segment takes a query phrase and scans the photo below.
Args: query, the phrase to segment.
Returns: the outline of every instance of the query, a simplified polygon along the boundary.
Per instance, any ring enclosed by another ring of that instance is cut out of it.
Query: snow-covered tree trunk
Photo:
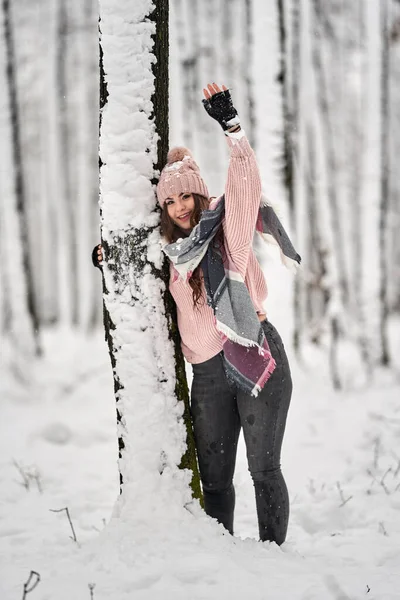
[[[189,483],[192,473],[178,468],[188,440],[190,457],[186,454],[186,465],[193,470],[192,488],[196,496],[201,497],[191,433],[184,365],[177,346],[173,347],[170,337],[176,338],[176,327],[169,312],[172,301],[166,288],[168,269],[161,255],[159,233],[159,212],[156,207],[154,188],[158,171],[165,161],[168,145],[168,3],[162,0],[132,0],[122,3],[117,0],[101,0],[100,5],[102,59],[105,81],[101,82],[101,97],[108,100],[101,110],[101,134],[100,141],[102,238],[106,261],[104,272],[107,332],[113,369],[117,404],[122,496],[156,510],[163,510],[177,502],[190,502]],[[176,493],[176,499],[171,498],[171,489]],[[129,496],[123,492],[129,488]]]

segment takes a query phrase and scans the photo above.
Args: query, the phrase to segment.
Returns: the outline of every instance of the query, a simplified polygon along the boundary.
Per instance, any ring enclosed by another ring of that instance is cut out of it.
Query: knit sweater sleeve
[[[241,275],[245,278],[248,260],[259,210],[261,194],[261,179],[255,155],[246,137],[242,135],[239,139],[234,137],[227,137],[227,141],[231,151],[227,180],[225,188],[225,223],[224,232],[227,249],[232,260]]]

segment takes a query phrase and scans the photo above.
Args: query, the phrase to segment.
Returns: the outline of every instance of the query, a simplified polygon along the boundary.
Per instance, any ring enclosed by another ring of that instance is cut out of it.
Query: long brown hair
[[[170,217],[166,205],[161,212],[161,234],[164,236],[168,243],[173,243],[186,234]],[[193,299],[193,303],[194,307],[204,304],[204,298],[202,294],[202,280],[199,266],[194,270],[189,282],[189,284],[192,289]],[[197,225],[200,219],[202,211],[208,209],[210,200],[201,195],[193,193],[192,195],[194,200],[194,209],[191,214],[191,219],[190,223],[192,228]]]

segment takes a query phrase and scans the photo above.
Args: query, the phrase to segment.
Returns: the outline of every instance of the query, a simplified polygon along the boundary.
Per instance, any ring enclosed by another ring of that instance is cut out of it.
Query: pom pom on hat
[[[183,193],[194,193],[209,198],[209,194],[205,183],[200,174],[200,170],[191,153],[186,147],[178,146],[169,150],[167,157],[167,163],[160,175],[160,179],[157,188],[157,198],[162,208],[166,199],[173,195]]]
[[[193,156],[189,149],[186,148],[182,146],[178,147],[175,147],[169,150],[167,157],[167,164],[169,164],[184,160],[186,158],[194,159],[193,158]]]

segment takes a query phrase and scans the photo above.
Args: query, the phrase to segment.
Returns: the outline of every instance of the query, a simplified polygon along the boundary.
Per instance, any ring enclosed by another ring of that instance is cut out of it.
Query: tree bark
[[[390,81],[389,77],[390,67],[389,26],[388,0],[381,0],[380,5],[381,29],[381,150],[381,187],[379,233],[380,259],[380,332],[381,344],[380,363],[384,366],[388,366],[390,362],[388,335],[387,331],[389,314],[388,297],[388,223],[390,183],[390,154],[389,145],[390,135],[389,131],[390,123]]]
[[[23,164],[20,129],[20,121],[17,86],[14,39],[13,35],[12,14],[9,0],[3,0],[4,26],[6,54],[6,73],[8,89],[11,121],[14,171],[14,182],[16,202],[16,209],[18,217],[21,240],[23,269],[24,273],[27,298],[27,307],[31,320],[36,354],[41,355],[40,332],[40,321],[36,304],[33,272],[29,246],[28,221],[28,213],[25,184],[23,170]]]
[[[71,311],[70,318],[73,325],[77,326],[79,321],[78,267],[78,257],[75,206],[76,200],[73,196],[71,177],[71,162],[73,158],[71,150],[71,137],[69,129],[68,82],[68,38],[69,26],[67,6],[64,0],[59,0],[57,15],[57,55],[56,59],[57,67],[57,85],[59,109],[60,147],[61,158],[60,171],[60,177],[63,184],[63,197],[65,216],[67,222],[66,231],[66,245],[68,272],[68,293],[70,297],[70,303]]]
[[[344,252],[344,240],[340,217],[341,217],[337,187],[338,164],[334,141],[334,132],[328,96],[327,78],[321,55],[322,49],[322,31],[332,29],[329,21],[324,14],[320,0],[313,0],[313,26],[314,38],[312,45],[312,58],[316,79],[317,99],[320,115],[325,148],[327,187],[332,227],[336,240],[335,256],[337,263],[338,283],[340,287],[343,304],[348,305],[349,292],[348,279],[346,272],[346,264]]]
[[[291,36],[292,40],[291,53],[292,60],[291,61],[291,132],[292,166],[292,202],[289,198],[289,205],[292,208],[291,215],[292,226],[299,240],[298,222],[301,217],[301,213],[298,198],[298,187],[300,183],[300,178],[299,167],[300,163],[299,140],[300,135],[299,131],[300,125],[300,90],[299,83],[301,79],[301,46],[300,42],[301,30],[301,17],[300,0],[293,0],[292,4],[291,27]],[[299,276],[294,280],[293,299],[294,320],[293,339],[293,348],[299,357],[301,339],[303,327],[302,310],[302,298],[304,294],[304,285]]]
[[[281,95],[283,119],[283,142],[284,164],[284,184],[287,192],[290,212],[292,215],[294,208],[294,196],[295,192],[294,187],[293,150],[291,137],[292,131],[292,117],[290,104],[289,80],[288,76],[289,64],[287,44],[287,37],[285,15],[284,4],[284,0],[277,0],[279,20],[280,59],[280,68],[278,78],[281,85]]]
[[[248,131],[248,138],[252,147],[256,149],[256,130],[255,107],[253,76],[252,68],[253,64],[253,53],[254,49],[253,32],[253,4],[252,0],[245,0],[245,51],[243,54],[243,79],[246,91],[247,101],[247,119],[246,128]]]
[[[126,482],[124,468],[129,450],[129,434],[126,416],[126,390],[120,355],[124,349],[115,345],[120,325],[114,319],[119,301],[122,306],[127,302],[129,307],[135,308],[145,314],[149,311],[152,316],[148,325],[144,324],[141,329],[144,342],[148,343],[149,336],[160,336],[160,332],[156,331],[154,323],[161,325],[164,317],[159,315],[156,297],[144,298],[143,289],[147,277],[151,277],[152,281],[158,281],[160,289],[164,288],[163,299],[169,334],[175,348],[175,372],[176,376],[175,393],[178,401],[184,403],[183,419],[186,426],[187,440],[187,449],[181,460],[181,467],[191,469],[193,473],[191,484],[194,497],[201,498],[200,485],[189,408],[188,390],[173,301],[168,291],[169,267],[165,259],[160,269],[148,258],[147,249],[150,237],[156,232],[156,227],[152,225],[147,226],[127,227],[126,232],[110,231],[108,237],[112,242],[102,239],[105,256],[108,261],[107,269],[112,277],[113,285],[113,301],[109,302],[110,292],[107,276],[103,278],[105,304],[104,309],[104,323],[114,377],[114,387],[117,403],[117,414],[119,438],[120,492]],[[168,3],[164,0],[156,0],[154,10],[142,23],[155,22],[154,46],[152,52],[156,59],[152,67],[155,89],[151,98],[153,113],[149,116],[150,122],[154,121],[158,136],[156,161],[154,165],[155,173],[165,165],[168,147]],[[108,88],[103,66],[103,49],[101,45],[100,52],[100,121],[108,96]],[[167,382],[168,370],[154,347],[154,360],[158,365],[159,371],[156,383],[161,390]],[[169,459],[161,450],[159,471],[162,476]],[[141,348],[135,348],[140,355]],[[100,157],[100,167],[104,166]],[[156,184],[156,176],[151,183]],[[114,312],[108,309],[111,305]],[[130,397],[129,402],[135,402]]]

